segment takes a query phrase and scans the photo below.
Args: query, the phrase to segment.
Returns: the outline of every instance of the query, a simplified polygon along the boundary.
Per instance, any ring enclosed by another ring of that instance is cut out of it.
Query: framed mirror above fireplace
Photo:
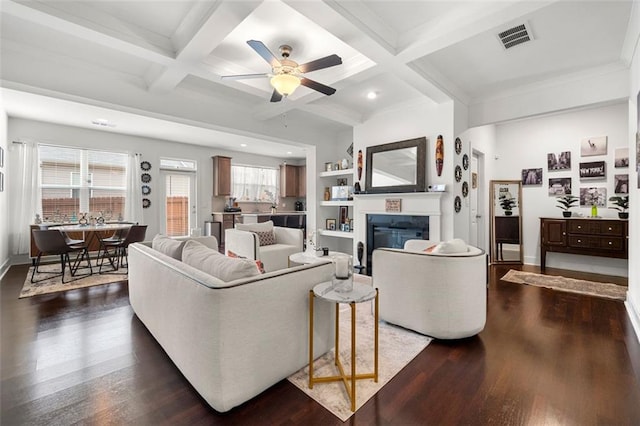
[[[426,188],[426,147],[427,141],[425,137],[412,139],[375,146],[367,147],[365,193],[390,193],[413,192],[424,192]]]
[[[491,263],[508,263],[523,264],[522,221],[522,201],[521,180],[491,180],[490,186],[491,240]]]

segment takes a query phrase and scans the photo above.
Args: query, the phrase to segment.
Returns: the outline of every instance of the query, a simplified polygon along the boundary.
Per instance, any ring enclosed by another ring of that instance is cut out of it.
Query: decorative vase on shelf
[[[88,225],[88,221],[87,216],[86,218],[87,213],[80,213],[80,218],[78,219],[79,225],[83,226],[87,226]]]
[[[36,214],[35,217],[35,224],[41,224],[42,222],[42,218],[41,220],[40,214]]]
[[[337,292],[351,292],[353,289],[353,263],[352,256],[348,255],[342,255],[334,257],[333,261],[335,270],[335,274],[332,278],[332,288]]]
[[[597,218],[598,214],[597,205],[593,204],[591,208],[591,216],[595,218],[596,216]]]

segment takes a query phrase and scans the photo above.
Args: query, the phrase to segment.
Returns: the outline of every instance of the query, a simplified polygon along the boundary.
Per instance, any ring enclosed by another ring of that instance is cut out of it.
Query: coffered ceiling
[[[254,143],[250,151],[279,157],[300,156],[300,147],[340,135],[379,112],[423,99],[438,103],[455,99],[469,106],[525,85],[549,81],[598,67],[628,67],[635,40],[627,35],[632,0],[588,1],[390,1],[379,0],[337,1],[332,0],[198,1],[139,0],[135,1],[23,1],[1,0],[1,72],[4,105],[9,115],[91,128],[96,118],[106,119],[110,125],[97,125],[105,131],[120,132],[240,150],[239,143]],[[342,65],[308,73],[308,77],[338,90],[329,97],[302,86],[284,102],[270,103],[272,89],[267,78],[228,81],[220,76],[236,74],[270,73],[270,65],[245,43],[252,39],[262,41],[277,57],[282,43],[293,47],[291,58],[300,64],[335,53],[342,58]],[[504,50],[497,34],[519,25],[525,25],[533,40]],[[372,100],[366,97],[371,91],[378,96]]]

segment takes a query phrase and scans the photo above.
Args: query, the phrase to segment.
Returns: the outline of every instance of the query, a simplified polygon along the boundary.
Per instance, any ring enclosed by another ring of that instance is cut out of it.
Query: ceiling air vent
[[[502,45],[505,50],[520,44],[533,40],[533,36],[532,36],[527,24],[522,24],[504,31],[498,34],[498,38],[501,40]]]

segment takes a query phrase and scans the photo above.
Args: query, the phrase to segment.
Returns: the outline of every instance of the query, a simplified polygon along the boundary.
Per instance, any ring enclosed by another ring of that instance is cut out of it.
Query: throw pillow
[[[196,241],[190,240],[185,243],[182,255],[182,261],[187,264],[226,282],[233,281],[238,279],[252,277],[260,274],[253,260],[249,259],[234,258],[228,257],[215,250],[211,249]]]
[[[461,239],[454,239],[440,243],[433,249],[432,253],[441,254],[455,254],[464,253],[468,252],[468,248],[466,243]]]
[[[429,247],[425,248],[427,249],[422,250],[427,253],[432,253],[433,251],[437,246],[438,245],[433,245]]]
[[[258,270],[261,274],[265,273],[264,265],[262,261],[260,260],[255,260],[255,263]],[[227,251],[227,256],[234,258],[238,258],[245,259],[247,258],[243,256],[240,256],[234,252],[230,250]]]
[[[181,260],[183,247],[185,243],[184,241],[178,241],[170,238],[164,235],[157,234],[152,241],[152,248],[160,252],[177,260]]]
[[[275,233],[273,231],[255,232],[258,236],[260,246],[264,246],[276,244]]]

